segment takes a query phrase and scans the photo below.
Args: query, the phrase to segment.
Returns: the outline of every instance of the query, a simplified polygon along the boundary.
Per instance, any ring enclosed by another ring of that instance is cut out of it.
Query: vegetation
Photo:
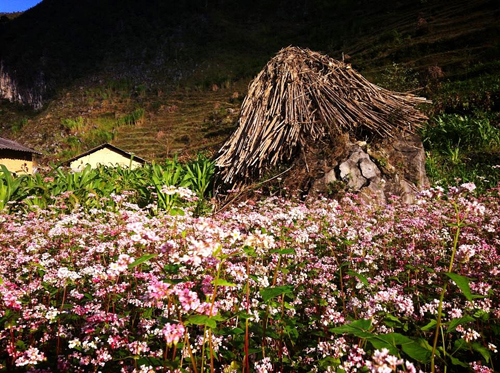
[[[383,208],[363,204],[356,196],[348,195],[341,201],[318,200],[305,204],[273,198],[255,204],[243,203],[211,217],[192,217],[192,205],[176,206],[181,213],[174,216],[157,211],[159,204],[140,209],[135,203],[137,190],[99,197],[89,190],[99,191],[99,185],[87,189],[85,200],[72,193],[58,194],[47,208],[24,205],[25,213],[0,212],[0,336],[0,370],[31,371],[35,368],[52,371],[97,370],[104,372],[123,371],[263,372],[286,371],[354,372],[359,371],[457,371],[494,372],[498,359],[500,288],[498,242],[500,198],[498,187],[478,197],[471,183],[444,192],[438,187],[423,192],[414,206],[403,205],[396,199]],[[147,193],[162,192],[169,207],[168,197],[193,198],[186,188],[165,187],[160,190],[138,189]],[[89,172],[67,175],[67,184],[76,188],[90,184]],[[178,180],[176,171],[166,175],[158,171],[156,175]]]
[[[103,0],[71,3],[53,0],[19,16],[0,19],[0,44],[5,64],[25,73],[16,77],[23,86],[37,84],[41,65],[51,100],[39,111],[0,101],[1,136],[29,139],[48,155],[43,162],[63,160],[108,140],[155,162],[138,169],[103,167],[75,172],[53,167],[47,173],[15,177],[0,165],[0,371],[204,372],[282,372],[497,371],[500,334],[500,284],[498,236],[500,229],[500,97],[498,9],[495,2],[389,0],[364,2],[309,0],[280,1],[192,0],[178,2],[125,0],[119,3]],[[218,149],[233,129],[249,81],[272,55],[287,45],[299,45],[343,58],[368,79],[390,90],[409,91],[434,101],[422,108],[430,119],[421,131],[432,187],[419,193],[415,205],[405,205],[395,196],[382,208],[366,204],[346,191],[338,201],[321,198],[304,202],[274,198],[244,201],[211,215],[214,165],[207,156],[165,160],[175,154],[194,154],[205,149]]]
[[[188,196],[188,200],[198,214],[208,207],[207,200],[211,195],[211,187],[214,166],[212,161],[199,154],[198,158],[184,164],[175,159],[166,161],[160,164],[147,164],[140,168],[133,170],[127,168],[102,166],[96,169],[92,169],[88,166],[78,173],[56,167],[46,174],[22,175],[16,178],[7,169],[4,165],[0,165],[2,171],[0,175],[0,210],[5,208],[9,211],[28,211],[34,207],[43,209],[48,208],[62,198],[66,199],[67,208],[72,209],[79,207],[84,211],[101,206],[102,200],[113,201],[114,197],[119,198],[125,192],[128,196],[128,202],[137,204],[140,208],[144,208],[154,215],[160,211],[176,212]],[[179,197],[177,188],[185,188],[190,190],[193,195],[187,194],[183,198]]]

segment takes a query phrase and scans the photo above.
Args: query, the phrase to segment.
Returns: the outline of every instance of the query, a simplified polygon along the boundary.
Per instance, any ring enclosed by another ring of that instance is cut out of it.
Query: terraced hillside
[[[47,154],[45,161],[60,162],[104,142],[109,142],[150,161],[158,161],[176,155],[186,155],[204,151],[210,152],[218,148],[234,129],[246,82],[236,83],[226,87],[213,86],[209,89],[182,89],[165,93],[158,89],[155,93],[122,82],[113,84],[101,83],[85,89],[76,87],[63,93],[49,104],[42,112],[35,112],[6,102],[2,103],[0,116],[15,123],[10,128],[9,135],[26,144],[35,144]]]
[[[359,68],[373,72],[379,71],[392,62],[404,62],[423,72],[431,66],[439,66],[443,71],[447,79],[461,79],[475,71],[475,65],[481,64],[486,70],[490,64],[498,62],[500,58],[500,9],[497,2],[488,0],[472,1],[460,1],[451,2],[429,2],[420,10],[402,6],[391,15],[380,13],[368,17],[362,27],[366,29],[378,29],[378,32],[355,38],[352,48],[348,48],[349,55],[353,56],[355,63],[359,62]]]
[[[178,154],[186,153],[190,154],[205,150],[209,151],[219,147],[226,137],[234,130],[236,118],[239,111],[239,93],[226,89],[221,89],[215,92],[173,92],[160,106],[156,112],[151,112],[143,122],[131,128],[127,126],[119,127],[113,143],[117,146],[150,159],[160,159]]]
[[[340,59],[343,53],[361,73],[374,82],[395,90],[416,90],[436,101],[433,111],[473,110],[477,94],[493,109],[499,105],[498,70],[500,66],[500,11],[496,0],[414,1],[407,0],[380,2],[373,0],[364,0],[355,4],[351,2],[294,1],[288,8],[281,2],[271,5],[261,1],[254,7],[247,1],[239,8],[231,8],[232,1],[226,0],[197,7],[191,16],[198,19],[200,29],[175,29],[166,41],[156,34],[155,40],[134,39],[121,56],[115,48],[107,52],[112,56],[101,71],[97,62],[89,69],[82,64],[72,81],[65,80],[39,112],[0,100],[0,136],[18,140],[45,153],[44,163],[62,161],[106,141],[149,160],[160,160],[166,157],[216,149],[232,131],[249,82],[258,70],[282,47],[297,45],[328,53],[332,57]],[[440,92],[447,91],[447,99],[454,100],[456,92],[455,82],[465,87],[463,105],[444,104]],[[158,33],[151,12],[142,14],[140,21],[149,22]],[[127,21],[123,12],[112,16],[116,25]],[[120,47],[125,47],[130,30],[126,29],[120,40]],[[71,76],[68,64],[65,68],[66,77]],[[127,58],[127,49],[133,56],[133,61]],[[141,42],[148,46],[141,53]],[[33,19],[37,14],[32,10],[29,16]],[[94,22],[107,18],[101,15]],[[136,60],[143,53],[145,60]],[[163,51],[154,51],[155,46]]]

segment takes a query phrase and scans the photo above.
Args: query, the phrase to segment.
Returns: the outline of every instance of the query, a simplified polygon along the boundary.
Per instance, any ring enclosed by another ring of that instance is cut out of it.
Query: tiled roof
[[[3,149],[18,151],[31,153],[36,154],[43,154],[37,151],[26,147],[14,141],[3,138],[0,138],[0,150]]]

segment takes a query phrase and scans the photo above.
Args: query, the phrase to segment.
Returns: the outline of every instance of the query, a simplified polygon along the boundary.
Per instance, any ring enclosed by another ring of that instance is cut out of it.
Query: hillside
[[[46,153],[45,162],[64,160],[79,152],[108,141],[149,160],[217,148],[233,129],[240,105],[249,81],[277,51],[288,45],[297,45],[324,52],[339,60],[346,53],[354,67],[373,81],[393,89],[404,90],[417,89],[437,102],[430,112],[466,112],[478,108],[497,111],[500,100],[497,71],[500,63],[500,12],[494,0],[421,2],[407,0],[379,2],[373,0],[343,1],[296,0],[291,2],[242,1],[228,0],[208,1],[186,0],[175,4],[154,0],[144,4],[128,0],[118,2],[111,0],[89,0],[70,3],[64,0],[46,0],[15,19],[3,20],[0,29],[0,93],[11,92],[24,106],[4,100],[0,103],[0,135],[19,140]]]

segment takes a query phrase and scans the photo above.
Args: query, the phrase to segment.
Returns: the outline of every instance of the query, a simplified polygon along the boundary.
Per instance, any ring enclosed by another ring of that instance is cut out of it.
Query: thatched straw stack
[[[382,136],[391,136],[398,130],[403,128],[411,130],[413,126],[418,126],[427,118],[414,107],[418,104],[423,103],[427,100],[410,94],[392,92],[372,84],[348,65],[316,52],[296,47],[288,47],[283,49],[267,64],[250,85],[248,93],[242,105],[237,130],[219,151],[216,162],[223,182],[228,185],[240,185],[255,177],[260,177],[267,168],[289,161],[299,148],[313,143],[327,135],[334,135],[361,128]]]

